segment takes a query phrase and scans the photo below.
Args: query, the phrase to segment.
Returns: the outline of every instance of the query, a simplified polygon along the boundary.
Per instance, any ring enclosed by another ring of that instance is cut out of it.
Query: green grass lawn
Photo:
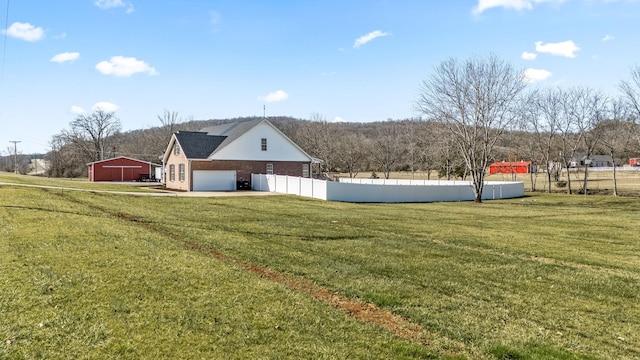
[[[103,191],[126,192],[156,192],[154,188],[159,183],[147,182],[90,182],[84,178],[79,179],[59,178],[51,178],[36,176],[17,175],[12,173],[0,172],[0,182],[19,184],[32,185],[52,186],[64,189],[77,189]]]
[[[306,199],[292,196],[215,198],[150,197],[0,186],[0,358],[328,358],[368,358],[609,359],[640,358],[640,239],[635,225],[640,209],[638,199],[537,194],[521,199],[468,203],[398,204],[349,204]],[[290,281],[313,283],[337,296],[372,304],[416,326],[412,336],[398,334],[300,288],[251,270],[268,268]]]

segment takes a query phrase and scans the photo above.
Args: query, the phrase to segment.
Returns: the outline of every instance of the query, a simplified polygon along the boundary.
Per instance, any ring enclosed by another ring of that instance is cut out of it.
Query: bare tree
[[[365,158],[369,152],[369,140],[360,134],[347,134],[349,135],[342,136],[337,140],[336,153],[336,157],[337,165],[344,171],[348,172],[350,178],[356,177],[359,172],[364,169]]]
[[[607,152],[612,158],[614,163],[613,170],[613,196],[618,196],[616,162],[616,156],[627,151],[635,135],[636,124],[635,123],[636,118],[627,104],[621,99],[611,101],[609,115],[608,119],[597,124],[597,130],[600,134],[599,143]]]
[[[75,150],[72,144],[68,143],[65,135],[62,133],[53,136],[50,142],[50,150],[45,157],[49,164],[47,171],[47,175],[53,177],[63,177],[74,178],[80,176],[86,169],[87,160],[85,155]]]
[[[461,165],[461,161],[459,152],[455,146],[450,132],[443,124],[436,122],[426,122],[429,124],[430,136],[431,141],[424,151],[430,151],[432,156],[435,168],[438,172],[439,178],[446,178],[446,180],[450,180],[454,177],[461,175],[457,170]],[[464,167],[464,163],[462,161],[462,167]]]
[[[0,157],[2,160],[2,170],[8,172],[15,172],[16,168],[14,151],[14,147],[7,147],[6,151],[7,155],[8,156],[4,156]],[[1,151],[0,154],[1,156]]]
[[[439,167],[440,135],[438,128],[440,124],[420,120],[418,121],[414,121],[412,136],[417,137],[416,141],[417,145],[416,154],[414,154],[416,164],[417,164],[420,170],[424,170],[429,181],[433,170],[437,170]]]
[[[464,160],[472,179],[475,203],[481,202],[485,173],[491,159],[494,146],[504,132],[516,118],[517,98],[526,86],[523,72],[517,72],[508,64],[494,55],[484,58],[475,58],[460,62],[454,59],[445,61],[435,68],[435,73],[422,83],[417,104],[418,110],[430,120],[445,123],[455,144]]]
[[[563,98],[563,93],[561,89],[550,89],[544,92],[535,92],[530,95],[527,107],[528,111],[524,118],[526,122],[525,128],[535,139],[542,162],[546,170],[547,184],[547,192],[552,192],[552,173],[559,170],[555,165],[554,142],[564,115]]]
[[[120,120],[115,116],[113,112],[106,112],[100,108],[89,115],[81,114],[76,117],[70,124],[70,130],[63,130],[62,135],[66,144],[71,144],[73,148],[84,155],[89,162],[101,160],[105,159],[105,152],[109,152],[109,141],[110,137],[118,133],[121,128]]]
[[[600,93],[589,88],[573,88],[568,92],[567,102],[568,116],[571,117],[579,132],[585,154],[584,167],[583,191],[586,196],[588,189],[588,176],[592,156],[596,147],[599,143],[601,134],[600,129],[597,125],[605,119],[606,115],[608,99]]]
[[[173,133],[176,129],[177,125],[182,122],[182,118],[178,117],[178,112],[173,111],[169,111],[165,109],[162,116],[160,115],[157,116],[162,125],[162,128],[165,129],[168,135],[169,139]]]
[[[622,92],[623,96],[631,110],[636,113],[636,117],[640,117],[640,65],[631,68],[631,80],[629,81],[625,80],[620,82],[619,88]]]
[[[152,146],[152,151],[160,155],[164,152],[174,132],[178,130],[177,128],[179,124],[183,122],[183,120],[176,111],[169,111],[165,109],[162,115],[156,116],[162,125],[158,134],[155,146]]]
[[[411,120],[406,120],[399,123],[406,150],[406,161],[411,173],[413,180],[415,177],[415,171],[421,168],[423,158],[420,149],[424,147],[423,141],[424,143],[423,134],[419,131],[419,122]]]
[[[582,126],[576,122],[580,118],[574,114],[580,113],[581,103],[575,103],[581,96],[581,89],[577,88],[572,88],[561,93],[562,103],[562,115],[558,120],[558,134],[560,146],[559,153],[560,160],[567,173],[567,194],[573,194],[571,179],[571,175],[572,169],[577,169],[578,165],[578,159],[576,159],[576,155],[579,148],[583,143],[583,137],[585,133],[580,130]]]
[[[395,166],[400,162],[405,152],[406,148],[402,143],[402,135],[400,127],[398,123],[393,121],[385,121],[379,129],[376,138],[372,141],[371,152],[372,158],[377,167],[377,169],[383,172],[385,179],[389,179],[391,171],[393,171]]]
[[[320,114],[315,113],[311,115],[311,120],[303,123],[298,126],[295,136],[295,141],[311,155],[322,160],[322,171],[329,172],[334,170],[336,162],[335,155],[336,137],[335,124],[330,123]]]
[[[619,88],[623,95],[623,98],[630,110],[634,115],[634,119],[640,119],[640,65],[635,65],[637,66],[631,68],[631,80],[629,81],[625,80],[620,82]],[[640,143],[640,132],[635,132],[637,142]]]

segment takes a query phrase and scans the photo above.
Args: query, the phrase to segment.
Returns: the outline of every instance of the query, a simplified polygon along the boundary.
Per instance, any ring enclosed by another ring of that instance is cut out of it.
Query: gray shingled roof
[[[206,159],[217,150],[222,148],[232,142],[258,124],[264,120],[261,119],[228,123],[204,128],[199,131],[180,131],[175,133],[176,138],[185,156],[189,159]]]
[[[209,135],[205,132],[183,131],[179,131],[175,133],[176,139],[180,146],[185,157],[189,159],[205,159],[227,138],[224,136],[215,136]]]

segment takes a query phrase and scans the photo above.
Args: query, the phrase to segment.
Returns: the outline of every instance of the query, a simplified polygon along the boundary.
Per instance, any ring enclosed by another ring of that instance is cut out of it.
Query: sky
[[[433,74],[434,68],[451,57],[462,61],[495,54],[519,71],[525,71],[529,88],[588,86],[611,97],[619,96],[618,84],[629,77],[631,68],[640,65],[640,0],[270,0],[192,0],[170,1],[146,0],[0,0],[0,27],[2,31],[2,67],[0,71],[0,155],[12,154],[16,143],[18,153],[27,154],[48,152],[52,137],[68,127],[78,114],[89,114],[96,109],[115,112],[125,131],[161,126],[158,116],[166,110],[178,113],[184,120],[222,119],[250,116],[289,116],[305,119],[321,117],[332,122],[363,122],[406,119],[420,116],[414,109],[421,83]]]

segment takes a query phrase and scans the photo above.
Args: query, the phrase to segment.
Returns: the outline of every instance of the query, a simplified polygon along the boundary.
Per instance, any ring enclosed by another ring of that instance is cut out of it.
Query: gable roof
[[[212,153],[234,141],[263,120],[254,120],[228,123],[205,128],[199,131],[179,131],[174,134],[176,141],[178,142],[185,157],[189,159],[207,159]]]
[[[159,167],[162,165],[147,161],[136,159],[129,157],[123,156],[119,156],[117,157],[110,158],[108,159],[100,160],[88,163],[86,164],[89,166],[104,162],[108,162],[121,159],[125,159],[142,163],[148,164]]]
[[[211,136],[205,132],[185,131],[177,131],[174,135],[185,157],[189,159],[205,159],[227,138],[224,136]]]
[[[310,159],[312,158],[266,119],[256,119],[227,123],[204,128],[199,131],[179,131],[175,133],[165,152],[163,159],[165,162],[175,141],[179,144],[183,154],[188,159],[208,159],[215,153],[221,149],[232,143],[258,125],[264,122],[290,142],[294,146]]]
[[[210,136],[222,136],[226,137],[218,146],[211,151],[209,155],[231,143],[254,127],[263,121],[267,121],[262,119],[255,119],[257,120],[252,120],[236,122],[218,125],[213,126],[201,129],[200,132],[206,132]]]

